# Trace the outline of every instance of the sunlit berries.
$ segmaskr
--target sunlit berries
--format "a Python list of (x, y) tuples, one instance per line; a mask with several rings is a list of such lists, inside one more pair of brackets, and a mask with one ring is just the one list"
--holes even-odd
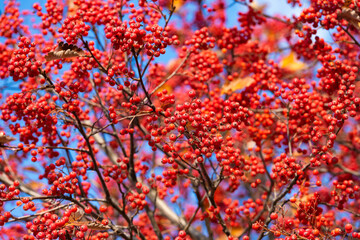
[(8, 69), (10, 73), (14, 80), (15, 81), (22, 79), (28, 76), (33, 78), (39, 74), (38, 68), (43, 64), (39, 61), (36, 61), (35, 56), (35, 46), (36, 46), (35, 42), (31, 42), (29, 38), (25, 37), (21, 37), (18, 45), (19, 49), (14, 51), (11, 59), (9, 63)]

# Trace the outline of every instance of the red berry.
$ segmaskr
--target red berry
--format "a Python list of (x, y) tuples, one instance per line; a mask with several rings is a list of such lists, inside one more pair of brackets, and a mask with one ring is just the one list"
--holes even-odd
[(99, 209), (99, 211), (103, 213), (107, 211), (108, 207), (107, 209), (107, 206), (103, 205), (101, 205)]
[(270, 216), (271, 221), (272, 220), (276, 220), (278, 218), (278, 214), (276, 213), (271, 213)]

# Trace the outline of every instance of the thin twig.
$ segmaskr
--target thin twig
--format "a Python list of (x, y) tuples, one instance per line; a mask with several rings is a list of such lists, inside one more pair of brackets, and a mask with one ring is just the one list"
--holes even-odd
[[(262, 230), (258, 238), (257, 239), (259, 240), (263, 238), (265, 233), (265, 231), (263, 230), (267, 229), (271, 221), (270, 215), (274, 212), (277, 205), (290, 191), (297, 181), (300, 176), (297, 174), (296, 174), (284, 191), (276, 197), (272, 203), (271, 207)], [(307, 163), (302, 169), (302, 171), (305, 171), (310, 165), (310, 163)]]

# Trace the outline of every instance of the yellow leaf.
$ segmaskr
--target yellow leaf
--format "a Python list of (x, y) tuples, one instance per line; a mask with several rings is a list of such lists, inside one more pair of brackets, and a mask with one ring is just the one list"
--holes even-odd
[(305, 69), (307, 65), (304, 63), (298, 60), (297, 61), (296, 54), (293, 52), (291, 52), (288, 56), (284, 57), (280, 63), (280, 67), (281, 67), (289, 71), (295, 72), (298, 71)]
[(244, 78), (239, 78), (235, 79), (222, 87), (221, 94), (227, 93), (230, 92), (234, 92), (234, 91), (243, 89), (249, 86), (256, 81), (251, 77), (246, 77)]

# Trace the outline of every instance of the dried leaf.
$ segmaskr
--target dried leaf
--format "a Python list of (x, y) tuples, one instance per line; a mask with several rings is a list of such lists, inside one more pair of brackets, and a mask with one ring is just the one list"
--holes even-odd
[(78, 57), (85, 56), (85, 54), (83, 50), (75, 45), (62, 42), (60, 42), (56, 49), (48, 53), (45, 57), (46, 61), (48, 61), (60, 59)]
[(246, 77), (244, 78), (239, 78), (235, 79), (222, 87), (221, 94), (227, 93), (230, 92), (234, 92), (234, 91), (243, 89), (249, 86), (256, 81), (251, 77)]
[(268, 5), (263, 3), (261, 4), (257, 1), (253, 1), (248, 5), (250, 6), (255, 10), (261, 12), (265, 11), (264, 10), (267, 6)]
[(271, 240), (275, 240), (276, 239), (274, 233), (275, 232), (269, 231), (268, 234), (268, 239)]
[(102, 223), (93, 222), (89, 222), (87, 225), (89, 229), (96, 230), (105, 230), (110, 229), (110, 227), (106, 225), (100, 224)]
[(349, 24), (353, 26), (357, 29), (360, 30), (360, 17), (359, 12), (353, 9), (352, 9), (345, 7), (341, 10), (343, 11), (337, 16), (341, 19), (342, 19), (346, 20)]
[(352, 0), (345, 0), (344, 2), (344, 6), (346, 7), (350, 7), (349, 6), (352, 2)]
[(287, 70), (292, 72), (296, 72), (304, 69), (308, 66), (307, 65), (301, 61), (297, 60), (296, 55), (294, 52), (290, 52), (290, 54), (282, 59), (282, 60), (279, 65), (283, 68)]
[(106, 225), (103, 225), (103, 224), (91, 221), (78, 221), (76, 222), (72, 222), (67, 225), (72, 226), (77, 226), (86, 225), (89, 229), (94, 230), (106, 230), (110, 229), (110, 227)]
[(69, 218), (69, 223), (79, 222), (77, 221), (81, 220), (85, 213), (84, 212), (81, 208), (78, 208), (76, 212), (72, 212)]
[(248, 141), (246, 144), (246, 149), (254, 149), (256, 146), (256, 142), (254, 141)]
[(0, 144), (5, 144), (10, 142), (16, 139), (16, 138), (8, 136), (3, 132), (0, 132)]

